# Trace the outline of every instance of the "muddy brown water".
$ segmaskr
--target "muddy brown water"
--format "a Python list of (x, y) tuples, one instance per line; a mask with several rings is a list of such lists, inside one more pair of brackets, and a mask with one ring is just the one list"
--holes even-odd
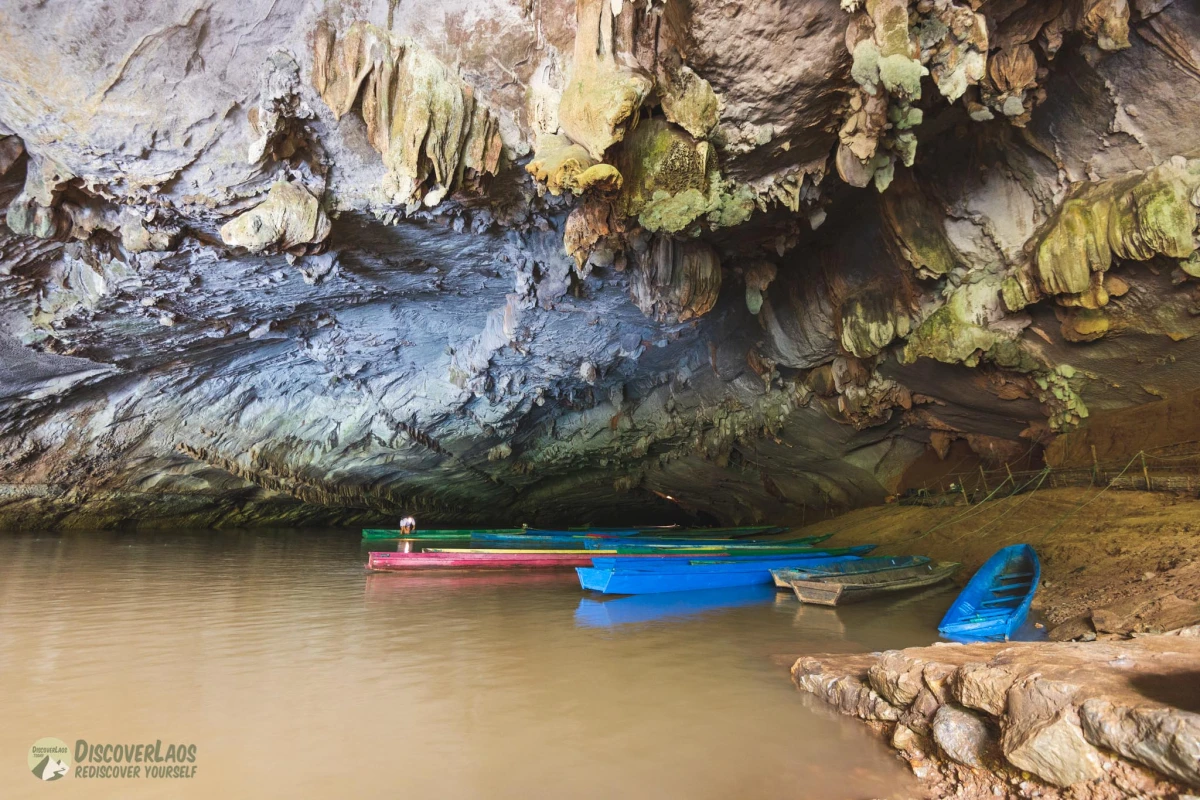
[[(640, 600), (617, 607), (584, 598), (572, 573), (446, 574), (369, 574), (363, 570), (367, 549), (352, 532), (0, 534), (0, 798), (312, 797), (497, 798), (870, 798), (905, 794), (913, 778), (860, 724), (833, 716), (793, 689), (784, 666), (799, 653), (871, 651), (934, 642), (936, 623), (954, 596), (951, 588), (838, 610), (811, 608), (770, 590), (743, 592), (729, 608), (708, 600)], [(127, 744), (196, 745), (193, 777), (80, 777), (73, 759), (67, 777), (48, 785), (25, 766), (31, 745), (43, 736), (92, 744)]]

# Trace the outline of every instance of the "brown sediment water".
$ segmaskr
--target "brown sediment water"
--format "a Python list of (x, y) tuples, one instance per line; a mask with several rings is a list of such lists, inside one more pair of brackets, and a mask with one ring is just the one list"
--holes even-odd
[[(603, 610), (584, 598), (572, 573), (440, 574), (370, 574), (363, 570), (367, 549), (352, 533), (275, 531), (0, 536), (0, 796), (7, 798), (313, 797), (514, 798), (865, 798), (910, 795), (914, 778), (857, 723), (818, 710), (791, 686), (781, 654), (860, 652), (930, 643), (952, 588), (839, 610), (802, 608), (793, 598), (768, 591), (737, 606), (697, 612), (665, 605)], [(29, 748), (42, 737), (102, 744), (196, 745), (193, 778), (85, 778), (73, 774), (47, 787), (25, 767)]]

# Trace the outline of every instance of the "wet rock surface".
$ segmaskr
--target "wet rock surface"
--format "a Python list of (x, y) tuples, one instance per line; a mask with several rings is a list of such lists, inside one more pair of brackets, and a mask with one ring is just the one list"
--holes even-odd
[[(363, 522), (415, 512), (423, 524), (807, 520), (874, 503), (911, 488), (964, 447), (972, 468), (1036, 464), (1045, 443), (1100, 416), (1200, 391), (1197, 240), (1200, 178), (1200, 14), (1192, 3), (876, 2), (610, 2), (583, 0), (323, 4), (205, 1), (182, 11), (175, 3), (33, 5), (7, 17), (0, 43), (0, 462), (2, 527)], [(1114, 608), (1092, 628), (1137, 629), (1149, 611)], [(1166, 444), (1199, 438), (1183, 421)]]
[[(841, 713), (863, 719), (879, 730), (908, 761), (933, 796), (1101, 798), (1176, 797), (1200, 788), (1196, 757), (1200, 743), (1200, 716), (1193, 703), (1180, 705), (1175, 698), (1192, 696), (1200, 647), (1195, 628), (1169, 635), (1147, 636), (1120, 642), (945, 645), (862, 655), (825, 655), (800, 658), (791, 670), (796, 687), (820, 698)], [(932, 676), (928, 695), (941, 697), (927, 737), (899, 721), (908, 709), (883, 699), (872, 686), (901, 686), (915, 676)], [(987, 709), (967, 710), (981, 696), (1004, 698), (1002, 705), (987, 699)], [(920, 693), (890, 694), (894, 701)]]

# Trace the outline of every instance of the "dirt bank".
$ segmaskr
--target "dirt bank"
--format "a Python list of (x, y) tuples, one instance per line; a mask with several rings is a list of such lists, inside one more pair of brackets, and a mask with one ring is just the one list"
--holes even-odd
[(1070, 622), (1055, 633), (1062, 638), (1091, 638), (1097, 629), (1100, 636), (1172, 630), (1200, 622), (1200, 500), (1175, 494), (1074, 488), (1045, 490), (972, 505), (965, 502), (940, 508), (891, 504), (858, 511), (804, 528), (804, 535), (837, 532), (830, 544), (846, 545), (870, 542), (879, 544), (879, 554), (922, 554), (965, 564), (957, 579), (962, 583), (999, 547), (1022, 542), (1032, 543), (1041, 558), (1043, 580), (1033, 603), (1052, 628)]
[(965, 500), (942, 507), (889, 505), (862, 510), (803, 529), (805, 534), (834, 533), (837, 545), (877, 542), (880, 554), (921, 554), (965, 564), (957, 579), (962, 584), (999, 547), (1027, 541), (1038, 550), (1044, 571), (1033, 607), (1045, 617), (1052, 638), (1084, 641), (928, 647), (882, 654), (813, 656), (797, 660), (791, 672), (796, 685), (841, 712), (864, 720), (889, 741), (921, 780), (927, 797), (1110, 799), (1140, 797), (1191, 797), (1200, 789), (1200, 691), (1200, 626), (1200, 598), (1200, 500), (1175, 494), (1074, 488), (1045, 490), (972, 505)]

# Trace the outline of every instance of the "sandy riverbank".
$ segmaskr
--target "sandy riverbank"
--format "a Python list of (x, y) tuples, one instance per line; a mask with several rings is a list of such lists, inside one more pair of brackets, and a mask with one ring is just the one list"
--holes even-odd
[(870, 542), (879, 544), (879, 554), (921, 554), (965, 564), (956, 580), (962, 583), (998, 548), (1023, 541), (1034, 545), (1042, 562), (1042, 582), (1033, 604), (1051, 627), (1086, 616), (1086, 624), (1060, 630), (1058, 634), (1075, 633), (1086, 638), (1092, 618), (1101, 635), (1164, 631), (1200, 623), (1200, 500), (1173, 494), (1074, 488), (1039, 491), (971, 506), (964, 504), (938, 508), (890, 504), (861, 510), (802, 529), (805, 535), (836, 532), (830, 543), (842, 546)]
[(957, 580), (962, 584), (997, 548), (1020, 542), (1032, 543), (1042, 559), (1043, 579), (1034, 604), (1054, 638), (1080, 641), (1018, 644), (946, 645), (864, 655), (819, 655), (798, 659), (791, 671), (797, 686), (841, 712), (862, 719), (884, 737), (920, 778), (926, 796), (1099, 799), (1190, 796), (1200, 792), (1200, 626), (1200, 500), (1175, 494), (1058, 488), (984, 503), (934, 507), (889, 505), (862, 510), (803, 529), (806, 534), (835, 532), (836, 545), (877, 542), (880, 554), (921, 554), (965, 564)]

